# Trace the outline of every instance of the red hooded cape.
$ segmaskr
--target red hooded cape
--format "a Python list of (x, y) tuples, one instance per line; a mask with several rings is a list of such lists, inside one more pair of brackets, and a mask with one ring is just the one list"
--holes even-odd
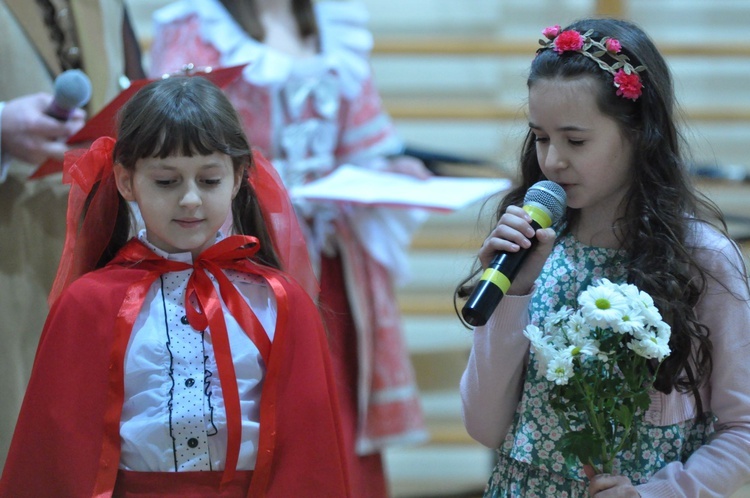
[[(117, 320), (125, 308), (141, 310), (143, 296), (133, 298), (132, 286), (149, 279), (149, 270), (122, 264), (110, 264), (75, 281), (53, 305), (46, 323), (0, 485), (0, 497), (82, 497), (131, 496), (116, 479), (119, 460), (119, 414), (122, 407), (113, 402), (113, 379), (122, 383), (122, 355), (112, 354), (133, 329), (118, 335)], [(250, 485), (237, 485), (244, 477), (239, 470), (232, 484), (209, 494), (202, 491), (200, 496), (305, 497), (349, 497), (348, 479), (344, 465), (338, 408), (325, 333), (316, 307), (306, 292), (295, 282), (281, 273), (246, 261), (246, 272), (262, 275), (285, 291), (287, 306), (279, 306), (276, 331), (270, 351), (261, 399), (259, 450)], [(217, 484), (223, 472), (184, 472), (186, 480), (192, 475), (204, 480), (213, 473)], [(138, 496), (177, 496), (163, 491)], [(170, 479), (183, 477), (176, 473), (163, 473)]]

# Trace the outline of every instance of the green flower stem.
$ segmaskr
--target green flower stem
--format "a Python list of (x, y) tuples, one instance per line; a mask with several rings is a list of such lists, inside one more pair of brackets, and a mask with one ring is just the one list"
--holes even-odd
[[(597, 410), (593, 402), (593, 397), (588, 386), (584, 385), (579, 378), (574, 377), (577, 386), (579, 390), (584, 396), (588, 409), (589, 420), (592, 422), (592, 427), (597, 434), (599, 435), (603, 442), (602, 453), (606, 455), (607, 438), (600, 419), (597, 414)], [(602, 459), (603, 463), (603, 468), (606, 464), (606, 457)], [(609, 462), (609, 466), (611, 467), (611, 462)]]
[(600, 474), (604, 473), (603, 466), (601, 470), (595, 465), (591, 459), (588, 459), (587, 463), (594, 469), (596, 474)]
[[(619, 450), (619, 448), (613, 451), (610, 446), (614, 443), (616, 437), (617, 429), (611, 427), (611, 432), (607, 435), (610, 437), (603, 437), (603, 440), (601, 450), (602, 473), (611, 474), (613, 470), (614, 459)], [(613, 358), (607, 365), (607, 378), (611, 379), (615, 377), (618, 362), (616, 358)], [(612, 410), (608, 410), (605, 415), (611, 426), (612, 422), (613, 416)]]

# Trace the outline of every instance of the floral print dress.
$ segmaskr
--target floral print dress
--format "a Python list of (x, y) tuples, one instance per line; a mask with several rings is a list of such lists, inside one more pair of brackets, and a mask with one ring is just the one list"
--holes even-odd
[[(511, 428), (502, 445), (497, 451), (497, 460), (483, 496), (491, 498), (512, 497), (588, 497), (588, 482), (580, 464), (567, 465), (563, 454), (555, 447), (564, 431), (548, 401), (553, 384), (538, 375), (534, 354), (530, 353), (521, 400), (516, 411)], [(559, 238), (537, 282), (537, 289), (532, 299), (529, 312), (531, 323), (540, 326), (547, 314), (555, 312), (565, 305), (575, 308), (577, 295), (589, 285), (604, 277), (617, 283), (625, 281), (624, 251), (586, 246), (577, 241), (570, 233)], [(666, 426), (656, 426), (648, 422), (644, 414), (638, 414), (638, 445), (621, 451), (614, 463), (614, 473), (628, 476), (634, 484), (644, 483), (663, 466), (672, 461), (684, 461), (705, 441), (712, 430), (712, 425), (689, 420)]]

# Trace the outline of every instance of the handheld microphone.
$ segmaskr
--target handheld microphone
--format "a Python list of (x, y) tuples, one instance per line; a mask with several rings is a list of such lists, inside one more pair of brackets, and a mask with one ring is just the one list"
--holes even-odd
[[(535, 237), (530, 239), (532, 245), (526, 249), (522, 248), (516, 252), (499, 251), (482, 275), (479, 281), (462, 309), (462, 316), (467, 323), (473, 326), (482, 326), (486, 324), (496, 307), (511, 285), (512, 281), (517, 274), (525, 258), (538, 242)], [(530, 187), (525, 196), (523, 209), (529, 214), (532, 219), (531, 225), (534, 230), (547, 228), (558, 222), (562, 217), (566, 208), (566, 194), (562, 187), (553, 182), (545, 180), (536, 183)]]
[(91, 82), (85, 73), (76, 69), (71, 69), (63, 72), (55, 79), (53, 100), (45, 111), (46, 114), (60, 121), (67, 121), (74, 109), (87, 104), (91, 96), (92, 90)]

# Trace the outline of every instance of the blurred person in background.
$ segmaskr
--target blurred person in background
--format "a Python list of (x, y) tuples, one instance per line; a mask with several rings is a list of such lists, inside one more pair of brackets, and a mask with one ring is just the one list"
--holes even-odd
[[(368, 14), (359, 4), (341, 1), (279, 0), (236, 1), (228, 0), (181, 0), (156, 11), (150, 72), (153, 77), (182, 70), (186, 67), (224, 67), (246, 64), (242, 77), (224, 89), (239, 112), (249, 138), (274, 164), (288, 188), (320, 178), (345, 163), (376, 170), (393, 171), (424, 177), (430, 175), (421, 160), (401, 155), (404, 148), (381, 104), (368, 60), (373, 41), (366, 25)], [(295, 207), (307, 233), (307, 243), (322, 286), (319, 304), (329, 331), (335, 373), (338, 384), (353, 493), (358, 497), (381, 497), (389, 494), (380, 451), (392, 444), (423, 442), (427, 437), (412, 368), (404, 342), (398, 305), (394, 290), (395, 279), (406, 276), (406, 251), (413, 231), (425, 217), (423, 212), (297, 201)]]
[[(27, 178), (46, 159), (60, 159), (68, 148), (63, 141), (83, 126), (86, 115), (92, 115), (119, 93), (127, 77), (142, 78), (139, 49), (129, 23), (122, 0), (91, 1), (71, 0), (30, 1), (26, 0), (0, 0), (0, 32), (4, 35), (0, 48), (0, 144), (0, 291), (0, 340), (3, 346), (0, 356), (0, 400), (0, 469), (4, 463), (42, 328), (47, 315), (47, 299), (55, 274), (63, 244), (68, 186), (62, 184), (60, 173), (33, 180)], [(85, 112), (79, 109), (73, 112), (67, 121), (57, 121), (44, 113), (51, 102), (55, 77), (69, 69), (81, 69), (88, 75), (92, 85), (91, 98)]]

